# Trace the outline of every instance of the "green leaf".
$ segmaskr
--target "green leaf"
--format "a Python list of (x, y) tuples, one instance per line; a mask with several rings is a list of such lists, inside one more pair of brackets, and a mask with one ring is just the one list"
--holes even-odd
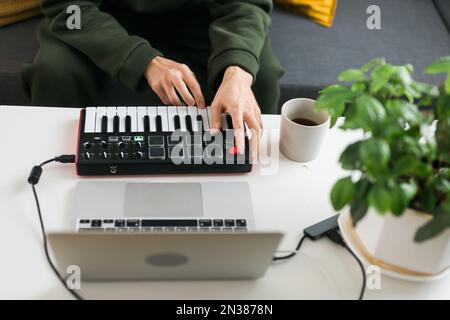
[(380, 170), (387, 166), (386, 165), (390, 159), (390, 148), (387, 142), (381, 139), (373, 138), (363, 141), (359, 149), (359, 154), (363, 163), (369, 171), (376, 172), (382, 171)]
[(356, 99), (356, 103), (358, 115), (366, 126), (370, 128), (376, 125), (384, 120), (386, 115), (386, 111), (380, 102), (375, 98), (367, 94), (363, 94)]
[(413, 82), (412, 76), (410, 71), (408, 67), (404, 66), (399, 66), (401, 67), (397, 67), (397, 69), (398, 75), (400, 79), (404, 86), (408, 86), (412, 84)]
[(351, 144), (348, 146), (346, 148), (342, 153), (339, 160), (341, 164), (342, 168), (346, 169), (347, 170), (355, 170), (360, 168), (361, 166), (361, 162), (359, 154), (359, 148), (361, 144), (361, 141), (358, 141), (358, 142)]
[(422, 209), (427, 212), (431, 212), (435, 209), (436, 203), (436, 197), (432, 188), (427, 188), (420, 194), (419, 198), (420, 204)]
[(390, 207), (390, 195), (387, 189), (386, 189), (379, 184), (375, 184), (371, 189), (368, 195), (368, 199), (369, 205), (377, 210), (378, 212), (383, 213), (389, 211)]
[(448, 57), (444, 57), (434, 60), (430, 65), (425, 68), (425, 72), (429, 74), (445, 73), (449, 73), (450, 71), (450, 56), (446, 56)]
[(355, 82), (351, 87), (351, 91), (358, 95), (362, 93), (366, 90), (366, 85), (362, 82)]
[(446, 80), (444, 84), (444, 89), (447, 94), (450, 94), (450, 72), (449, 72)]
[(390, 209), (393, 214), (397, 216), (400, 216), (404, 211), (408, 205), (408, 196), (406, 195), (404, 190), (398, 185), (393, 186), (389, 191), (390, 197), (389, 204), (390, 202)]
[(362, 66), (360, 69), (364, 73), (377, 66), (382, 65), (386, 63), (384, 58), (377, 58), (371, 60)]
[(361, 70), (355, 69), (350, 69), (344, 71), (339, 75), (338, 80), (343, 82), (347, 82), (360, 81), (365, 79), (364, 71), (363, 73)]
[(422, 242), (426, 240), (430, 239), (438, 235), (446, 229), (450, 227), (450, 212), (437, 214), (434, 215), (432, 220), (420, 227), (416, 233), (414, 240), (417, 242)]
[(355, 226), (365, 215), (367, 213), (368, 207), (367, 203), (364, 198), (359, 198), (361, 199), (357, 199), (351, 203), (350, 210), (353, 225)]
[(384, 87), (387, 83), (391, 77), (396, 71), (396, 69), (391, 65), (387, 64), (376, 67), (373, 71), (371, 77), (370, 91), (372, 94), (376, 93)]
[(349, 88), (342, 86), (337, 85), (333, 85), (324, 89), (320, 91), (320, 95), (314, 107), (318, 110), (327, 109), (327, 110), (336, 108), (340, 109), (344, 104), (352, 98), (353, 94)]
[(409, 180), (411, 181), (403, 183), (402, 182), (401, 187), (408, 203), (416, 196), (418, 188), (414, 180)]
[(418, 160), (415, 156), (411, 155), (403, 155), (405, 156), (401, 156), (398, 160), (397, 159), (394, 165), (393, 172), (398, 175), (403, 175), (411, 173), (414, 173), (415, 170), (418, 165)]
[(354, 195), (355, 189), (354, 185), (350, 177), (346, 177), (348, 178), (343, 178), (337, 181), (333, 187), (331, 193), (331, 201), (333, 206), (335, 210), (339, 210), (352, 201)]

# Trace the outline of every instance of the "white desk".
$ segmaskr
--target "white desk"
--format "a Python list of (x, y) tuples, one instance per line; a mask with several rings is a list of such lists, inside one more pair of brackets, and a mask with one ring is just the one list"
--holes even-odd
[[(0, 135), (1, 139), (0, 174), (0, 299), (36, 299), (71, 298), (55, 277), (45, 259), (36, 209), (31, 189), (26, 180), (32, 166), (56, 155), (75, 152), (79, 109), (8, 107), (0, 107)], [(306, 241), (301, 249), (301, 254), (288, 261), (273, 264), (263, 278), (253, 281), (127, 282), (95, 283), (82, 283), (81, 294), (88, 299), (128, 298), (141, 299), (355, 299), (358, 295), (361, 283), (361, 275), (357, 264), (347, 252), (324, 239), (318, 242)], [(329, 192), (332, 185), (344, 173), (339, 167), (337, 161), (339, 154), (348, 143), (358, 138), (358, 134), (347, 133), (334, 129), (327, 135), (319, 157), (307, 166), (289, 161), (280, 155), (278, 171), (270, 176), (263, 173), (261, 164), (257, 166), (252, 173), (244, 175), (186, 175), (115, 178), (145, 181), (180, 181), (233, 180), (246, 181), (250, 184), (258, 227), (264, 229), (278, 229), (286, 233), (280, 249), (289, 250), (294, 249), (303, 228), (334, 214), (329, 201)], [(45, 167), (42, 180), (37, 187), (47, 230), (57, 230), (62, 228), (76, 181), (81, 180), (75, 174), (73, 165), (55, 164)], [(381, 290), (366, 290), (366, 299), (450, 299), (450, 277), (441, 281), (428, 283), (413, 283), (382, 277)], [(279, 125), (279, 116), (263, 116), (265, 129), (277, 129)], [(278, 157), (277, 139), (270, 143), (272, 150), (272, 161)], [(267, 139), (263, 139), (262, 144), (267, 144)]]

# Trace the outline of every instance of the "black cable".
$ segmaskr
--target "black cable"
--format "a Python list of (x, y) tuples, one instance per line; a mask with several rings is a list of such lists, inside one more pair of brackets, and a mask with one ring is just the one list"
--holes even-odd
[(46, 234), (44, 225), (39, 201), (35, 186), (39, 181), (40, 176), (42, 172), (42, 167), (47, 164), (55, 161), (63, 163), (71, 163), (75, 162), (75, 156), (71, 155), (65, 155), (42, 162), (39, 166), (34, 166), (28, 179), (28, 181), (31, 185), (36, 204), (39, 219), (43, 238), (43, 245), (46, 258), (51, 268), (59, 280), (62, 284), (69, 292), (73, 297), (79, 300), (84, 300), (81, 296), (72, 289), (68, 288), (65, 280), (59, 273), (52, 261), (48, 250), (48, 246)]
[[(324, 234), (333, 242), (345, 248), (352, 256), (357, 262), (362, 272), (362, 278), (363, 278), (361, 290), (358, 299), (362, 300), (364, 296), (366, 284), (366, 276), (364, 267), (361, 261), (348, 246), (343, 239), (339, 232), (339, 229), (335, 228), (325, 232)], [(277, 257), (273, 257), (273, 261), (285, 260), (293, 257), (297, 254), (301, 247), (305, 239), (310, 237), (304, 234), (299, 241), (295, 251), (285, 256)], [(310, 238), (313, 240), (319, 239), (321, 237), (319, 236), (316, 238)]]
[(362, 300), (364, 296), (366, 284), (366, 276), (365, 269), (361, 261), (356, 255), (348, 246), (343, 239), (339, 231), (339, 229), (334, 229), (325, 233), (326, 236), (333, 242), (341, 246), (347, 250), (357, 262), (361, 270), (362, 274), (362, 280), (363, 278), (360, 294), (358, 300)]
[(277, 257), (273, 257), (273, 261), (277, 261), (284, 260), (291, 258), (296, 255), (302, 245), (304, 241), (307, 237), (306, 235), (303, 235), (301, 239), (300, 239), (298, 244), (294, 252), (291, 253), (285, 256)]

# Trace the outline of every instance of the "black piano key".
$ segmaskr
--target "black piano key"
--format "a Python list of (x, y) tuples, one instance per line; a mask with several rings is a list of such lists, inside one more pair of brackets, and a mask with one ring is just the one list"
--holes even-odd
[(157, 132), (161, 132), (163, 131), (162, 128), (162, 119), (161, 115), (157, 115), (155, 119), (156, 121), (156, 130)]
[(174, 124), (175, 130), (180, 130), (181, 126), (180, 118), (179, 115), (175, 115), (174, 118)]
[(108, 125), (108, 120), (107, 116), (102, 116), (101, 127), (101, 131), (102, 133), (106, 133), (108, 128), (107, 129)]
[(231, 115), (227, 114), (226, 116), (226, 120), (228, 128), (229, 129), (233, 129), (233, 123)]
[(150, 119), (148, 115), (145, 115), (143, 119), (144, 123), (144, 130), (145, 132), (149, 132), (150, 130)]
[(127, 115), (125, 119), (125, 131), (127, 132), (131, 132), (131, 116)]
[(192, 123), (192, 119), (190, 115), (187, 115), (185, 118), (186, 128), (188, 132), (192, 133), (193, 131)]
[(118, 115), (115, 115), (113, 121), (113, 131), (115, 132), (119, 132), (120, 123), (120, 119)]
[(198, 124), (199, 131), (204, 131), (203, 124), (203, 119), (201, 115), (199, 115), (201, 114), (197, 115), (196, 119)]

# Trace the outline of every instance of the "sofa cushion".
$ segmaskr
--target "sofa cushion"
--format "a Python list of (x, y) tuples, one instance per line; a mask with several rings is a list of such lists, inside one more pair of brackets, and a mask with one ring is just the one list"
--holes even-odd
[[(429, 78), (421, 74), (424, 67), (437, 57), (448, 55), (450, 51), (450, 36), (432, 1), (426, 0), (339, 0), (334, 23), (331, 28), (324, 28), (304, 18), (276, 9), (273, 14), (273, 22), (270, 32), (274, 49), (286, 71), (281, 83), (282, 89), (282, 101), (295, 97), (307, 97), (316, 98), (320, 89), (335, 82), (340, 71), (352, 67), (358, 67), (372, 58), (385, 57), (388, 61), (396, 64), (411, 63), (416, 67), (416, 74), (419, 79), (440, 81), (439, 77)], [(366, 27), (367, 9), (370, 4), (375, 4), (381, 7), (381, 30), (370, 30)]]
[(437, 8), (443, 20), (446, 25), (449, 32), (450, 32), (450, 1), (448, 0), (434, 0)]

